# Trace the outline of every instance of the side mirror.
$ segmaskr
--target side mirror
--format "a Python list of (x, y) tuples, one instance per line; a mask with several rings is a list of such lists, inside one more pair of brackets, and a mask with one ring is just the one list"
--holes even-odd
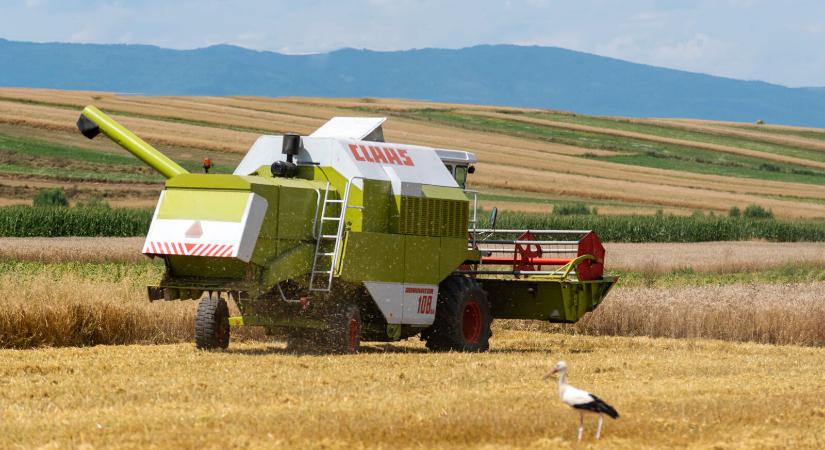
[(492, 231), (496, 229), (496, 223), (498, 212), (497, 207), (493, 207), (491, 211), (489, 222), (489, 227)]

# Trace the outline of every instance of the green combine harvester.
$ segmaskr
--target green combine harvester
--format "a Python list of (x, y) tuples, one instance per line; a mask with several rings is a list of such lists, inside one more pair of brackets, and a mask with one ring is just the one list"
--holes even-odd
[[(195, 322), (195, 339), (198, 349), (227, 348), (232, 326), (252, 325), (287, 334), (289, 347), (308, 347), (343, 353), (357, 351), (361, 341), (394, 341), (419, 335), (433, 351), (487, 351), (493, 318), (526, 319), (572, 323), (599, 305), (618, 278), (603, 275), (604, 249), (595, 233), (587, 230), (495, 230), (495, 209), (488, 229), (477, 228), (477, 195), (464, 187), (476, 159), (472, 153), (384, 142), (382, 126), (384, 118), (335, 117), (308, 136), (260, 136), (232, 174), (194, 174), (187, 171), (93, 106), (85, 107), (76, 125), (85, 137), (93, 138), (101, 132), (167, 178), (159, 199), (142, 252), (165, 263), (165, 275), (156, 285), (147, 287), (150, 301), (200, 299)], [(230, 316), (227, 300), (236, 304), (241, 316)]]

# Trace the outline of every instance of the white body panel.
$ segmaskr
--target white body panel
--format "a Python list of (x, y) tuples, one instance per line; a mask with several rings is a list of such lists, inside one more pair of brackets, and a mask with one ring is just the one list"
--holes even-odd
[(334, 117), (311, 134), (310, 137), (322, 137), (345, 138), (360, 140), (365, 138), (382, 125), (386, 120), (386, 118), (348, 117)]
[(246, 263), (250, 260), (263, 222), (265, 213), (268, 205), (266, 199), (253, 193), (249, 194), (244, 213), (240, 222), (180, 219), (158, 219), (158, 213), (166, 191), (162, 191), (160, 198), (151, 223), (142, 252), (149, 255), (182, 255), (238, 258)]
[(412, 284), (380, 282), (363, 282), (369, 293), (389, 324), (431, 325), (435, 318), (436, 305), (438, 293), (438, 285)]
[[(295, 164), (315, 164), (327, 167), (333, 167), (346, 179), (354, 179), (357, 187), (362, 188), (361, 178), (391, 181), (394, 195), (409, 195), (420, 196), (421, 185), (459, 187), (444, 162), (470, 164), (477, 160), (472, 153), (455, 150), (436, 149), (422, 146), (360, 140), (382, 125), (386, 118), (369, 118), (335, 117), (309, 136), (302, 138), (302, 147), (294, 159)], [(286, 155), (282, 154), (282, 136), (263, 135), (256, 141), (234, 172), (235, 175), (250, 175), (263, 166), (267, 166), (276, 161), (286, 161)]]
[[(298, 164), (315, 164), (327, 167), (332, 167), (347, 179), (356, 179), (355, 183), (359, 188), (363, 185), (358, 178), (391, 181), (395, 195), (401, 195), (405, 184), (459, 187), (433, 148), (426, 147), (336, 138), (303, 137), (303, 147), (293, 161)], [(278, 160), (285, 161), (287, 156), (281, 153), (282, 138), (278, 136), (261, 136), (255, 143), (235, 171), (235, 175), (250, 175), (262, 166), (269, 165)]]

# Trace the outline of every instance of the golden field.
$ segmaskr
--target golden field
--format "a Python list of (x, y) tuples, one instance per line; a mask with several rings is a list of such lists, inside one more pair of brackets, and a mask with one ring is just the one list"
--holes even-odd
[[(286, 353), (278, 343), (245, 343), (221, 352), (197, 352), (191, 344), (148, 346), (104, 346), (68, 349), (0, 350), (0, 448), (482, 448), (616, 448), (621, 449), (666, 448), (727, 449), (750, 448), (824, 448), (825, 439), (825, 380), (820, 369), (825, 363), (825, 349), (688, 340), (575, 336), (519, 331), (498, 331), (489, 354), (427, 353), (421, 343), (412, 341), (390, 346), (370, 345), (360, 354), (352, 356), (299, 355)], [(595, 419), (589, 418), (583, 443), (575, 444), (577, 414), (559, 402), (555, 381), (540, 379), (550, 365), (560, 358), (569, 362), (571, 383), (596, 393), (621, 412), (618, 421), (606, 420), (602, 441), (594, 441)]]
[[(103, 260), (88, 251), (94, 240), (73, 238), (60, 245), (43, 239), (1, 239), (0, 288), (10, 294), (0, 300), (0, 348), (0, 370), (0, 448), (630, 448), (822, 448), (825, 443), (825, 331), (825, 308), (820, 299), (825, 282), (813, 280), (771, 282), (715, 279), (716, 274), (674, 275), (668, 268), (684, 268), (665, 258), (640, 280), (635, 274), (619, 285), (595, 312), (573, 326), (517, 321), (496, 321), (489, 354), (430, 353), (416, 337), (393, 344), (367, 343), (357, 356), (288, 353), (283, 343), (253, 330), (235, 331), (229, 351), (198, 352), (191, 343), (195, 302), (147, 302), (143, 286), (161, 275), (162, 265), (133, 260), (141, 238), (99, 240), (111, 250)], [(588, 420), (584, 443), (575, 443), (577, 415), (558, 401), (555, 381), (540, 379), (551, 363), (560, 358), (570, 363), (570, 383), (592, 391), (620, 410), (620, 420), (607, 420), (602, 441), (594, 441), (595, 419)], [(686, 253), (698, 268), (707, 253), (724, 254), (734, 243), (705, 244), (611, 244), (608, 252), (617, 265), (632, 269), (644, 255)], [(818, 255), (817, 249), (756, 242), (742, 244), (745, 270), (770, 270), (757, 265), (765, 251), (791, 263)], [(37, 247), (57, 249), (50, 253), (30, 250)], [(824, 267), (815, 257), (805, 264)]]
[[(720, 242), (685, 244), (607, 244), (607, 270), (627, 274), (599, 308), (574, 326), (505, 321), (498, 324), (499, 328), (604, 335), (721, 339), (734, 341), (821, 346), (825, 344), (825, 306), (819, 294), (825, 290), (825, 243)], [(180, 342), (191, 340), (195, 302), (147, 302), (144, 285), (156, 282), (162, 275), (163, 265), (140, 254), (143, 238), (0, 238), (0, 262), (4, 262), (0, 276), (0, 290), (16, 293), (0, 300), (0, 347), (16, 347)]]
[[(475, 188), (509, 195), (508, 210), (536, 210), (536, 203), (520, 199), (527, 193), (555, 201), (583, 200), (602, 207), (607, 214), (651, 214), (660, 209), (677, 214), (689, 214), (695, 210), (724, 213), (732, 206), (760, 205), (772, 209), (777, 216), (789, 218), (825, 218), (825, 186), (804, 171), (825, 169), (825, 140), (791, 134), (820, 132), (802, 128), (672, 120), (605, 118), (611, 125), (585, 125), (533, 116), (562, 113), (543, 110), (470, 105), (443, 104), (389, 99), (347, 99), (216, 97), (151, 97), (92, 92), (0, 88), (0, 134), (41, 140), (107, 153), (126, 154), (107, 140), (88, 141), (76, 132), (74, 122), (85, 104), (96, 104), (175, 159), (196, 162), (207, 156), (231, 169), (260, 134), (290, 131), (307, 134), (335, 115), (391, 116), (384, 129), (389, 141), (473, 151), (480, 160), (471, 182)], [(161, 185), (106, 183), (97, 186), (52, 172), (16, 169), (0, 172), (0, 203), (27, 203), (32, 195), (18, 187), (21, 183), (31, 191), (36, 183), (74, 187), (80, 200), (99, 193), (118, 205), (150, 206)], [(722, 157), (713, 170), (680, 170), (678, 164), (701, 165), (705, 156), (691, 156), (671, 168), (612, 162), (611, 157), (644, 157), (644, 148), (655, 149), (671, 145)], [(520, 131), (519, 125), (572, 133), (587, 142), (591, 135), (616, 144), (590, 145), (567, 143)], [(452, 114), (465, 119), (496, 120), (507, 127), (501, 130), (434, 119), (426, 114)], [(726, 174), (745, 163), (760, 165), (759, 177)], [(660, 127), (668, 135), (624, 130), (627, 125)], [(59, 167), (65, 163), (51, 157), (30, 162), (39, 167)], [(794, 171), (783, 178), (771, 178), (779, 167), (774, 164), (790, 164)], [(622, 139), (630, 139), (643, 150), (621, 148)], [(673, 133), (701, 133), (700, 137), (667, 137)], [(75, 162), (78, 169), (93, 170), (97, 166)], [(122, 168), (118, 171), (134, 172), (142, 167)], [(115, 170), (110, 166), (99, 166), (98, 171)]]

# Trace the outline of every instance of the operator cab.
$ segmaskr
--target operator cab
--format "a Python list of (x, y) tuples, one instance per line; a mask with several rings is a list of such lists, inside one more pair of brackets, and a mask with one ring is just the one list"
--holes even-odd
[(466, 182), (468, 174), (474, 173), (475, 169), (472, 165), (477, 162), (475, 155), (469, 152), (455, 150), (435, 149), (437, 155), (462, 189), (466, 189)]

